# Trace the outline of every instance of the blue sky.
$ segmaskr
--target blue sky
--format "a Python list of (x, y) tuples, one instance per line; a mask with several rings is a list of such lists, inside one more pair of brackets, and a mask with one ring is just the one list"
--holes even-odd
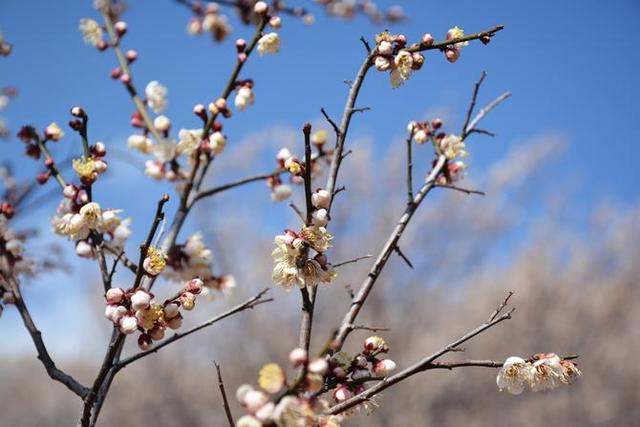
[[(350, 132), (353, 137), (372, 137), (382, 148), (395, 141), (411, 118), (424, 118), (425, 112), (439, 107), (453, 112), (453, 130), (460, 127), (472, 86), (483, 69), (489, 73), (480, 98), (485, 103), (506, 89), (515, 95), (486, 120), (484, 127), (498, 132), (496, 140), (484, 139), (472, 148), (472, 176), (480, 176), (484, 168), (519, 142), (548, 131), (564, 136), (568, 144), (561, 159), (550, 168), (557, 186), (545, 187), (543, 192), (563, 191), (567, 182), (575, 182), (571, 196), (572, 211), (588, 211), (602, 198), (614, 198), (624, 205), (637, 203), (639, 142), (640, 87), (638, 83), (640, 28), (640, 3), (634, 0), (619, 0), (606, 4), (592, 0), (570, 1), (462, 0), (454, 2), (418, 1), (400, 2), (411, 19), (389, 29), (406, 34), (410, 41), (429, 31), (439, 40), (455, 24), (472, 33), (503, 23), (507, 28), (486, 47), (478, 43), (466, 48), (457, 64), (448, 64), (439, 53), (428, 54), (424, 68), (402, 87), (392, 91), (386, 74), (371, 72), (358, 104), (373, 109), (355, 119)], [(26, 123), (42, 128), (52, 121), (67, 123), (69, 107), (81, 104), (90, 114), (90, 139), (105, 141), (109, 147), (125, 148), (132, 106), (123, 87), (109, 78), (109, 70), (116, 65), (112, 52), (100, 53), (84, 44), (77, 29), (80, 17), (98, 17), (88, 1), (67, 0), (22, 2), (0, 0), (0, 29), (15, 46), (12, 56), (0, 59), (0, 86), (15, 86), (20, 94), (2, 114), (15, 132)], [(336, 117), (341, 113), (347, 89), (343, 81), (353, 78), (364, 54), (359, 36), (371, 38), (385, 26), (377, 26), (362, 18), (349, 22), (328, 18), (313, 4), (317, 24), (310, 27), (285, 16), (280, 55), (250, 58), (242, 77), (255, 79), (256, 105), (224, 125), (231, 142), (274, 125), (298, 128), (306, 121), (318, 119), (321, 105)], [(191, 12), (170, 0), (131, 0), (125, 19), (130, 27), (123, 46), (136, 49), (140, 57), (133, 67), (134, 82), (141, 89), (152, 79), (168, 85), (170, 106), (167, 113), (176, 128), (198, 126), (198, 121), (191, 113), (192, 105), (216, 99), (231, 70), (235, 36), (249, 38), (253, 30), (233, 20), (235, 34), (224, 44), (215, 44), (207, 37), (192, 38), (184, 31)], [(149, 214), (148, 203), (162, 192), (125, 163), (118, 166), (128, 178), (128, 192), (102, 191), (106, 205), (123, 207), (144, 225)], [(22, 157), (23, 145), (15, 139), (0, 142), (0, 159), (15, 162), (22, 177), (32, 176), (36, 169), (34, 161)], [(81, 147), (78, 138), (68, 136), (56, 149), (61, 157)], [(263, 171), (274, 161), (270, 156), (256, 170)], [(54, 279), (50, 278), (45, 294), (54, 292)], [(289, 0), (290, 4), (308, 5), (312, 2)], [(380, 6), (389, 6), (398, 2), (379, 1)], [(15, 318), (8, 327), (18, 326)]]

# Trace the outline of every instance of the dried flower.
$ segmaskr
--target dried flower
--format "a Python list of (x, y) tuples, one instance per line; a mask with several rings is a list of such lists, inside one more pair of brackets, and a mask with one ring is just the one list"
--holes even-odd
[(80, 21), (79, 30), (81, 31), (85, 43), (97, 47), (103, 42), (103, 33), (102, 29), (99, 24), (95, 20), (86, 18), (82, 18)]

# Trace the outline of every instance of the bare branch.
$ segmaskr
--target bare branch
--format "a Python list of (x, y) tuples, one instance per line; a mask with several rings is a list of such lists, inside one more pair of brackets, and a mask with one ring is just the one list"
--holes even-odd
[(235, 425), (228, 401), (222, 376), (220, 366), (214, 359), (214, 364), (216, 369), (218, 381), (218, 385), (223, 401), (223, 405), (228, 422), (230, 427), (234, 427)]
[(336, 135), (336, 137), (339, 137), (340, 133), (340, 130), (335, 122), (333, 121), (324, 108), (321, 108), (321, 112), (327, 121), (332, 127)]
[(504, 25), (497, 25), (491, 29), (457, 38), (450, 39), (434, 43), (428, 46), (425, 46), (421, 44), (415, 44), (405, 50), (409, 52), (418, 52), (432, 50), (436, 49), (443, 50), (449, 46), (451, 46), (469, 41), (480, 40), (486, 45), (496, 33), (504, 29)]
[(48, 375), (55, 381), (62, 383), (75, 394), (84, 399), (89, 389), (80, 383), (70, 375), (57, 368), (49, 353), (43, 340), (41, 332), (37, 328), (25, 303), (22, 296), (19, 283), (14, 277), (10, 276), (4, 278), (11, 288), (15, 300), (14, 304), (22, 319), (25, 327), (29, 333), (36, 349), (39, 359), (45, 368)]
[(341, 324), (331, 346), (331, 351), (339, 351), (342, 347), (350, 331), (348, 326), (353, 324), (369, 294), (391, 254), (395, 249), (407, 225), (420, 204), (434, 186), (436, 178), (444, 166), (446, 160), (446, 156), (440, 156), (425, 183), (416, 195), (412, 203), (408, 205), (396, 226), (388, 239), (366, 278), (360, 288)]

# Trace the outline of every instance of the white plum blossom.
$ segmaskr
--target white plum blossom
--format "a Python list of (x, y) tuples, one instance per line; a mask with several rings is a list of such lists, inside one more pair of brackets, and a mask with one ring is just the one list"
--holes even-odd
[(218, 155), (222, 153), (225, 147), (227, 142), (227, 138), (220, 131), (216, 131), (209, 136), (209, 143), (211, 151), (215, 154)]
[(99, 46), (103, 40), (103, 32), (101, 26), (95, 20), (86, 18), (82, 18), (79, 25), (79, 29), (82, 33), (84, 42), (95, 47)]
[(147, 154), (153, 152), (154, 145), (150, 138), (144, 135), (139, 134), (135, 134), (128, 137), (127, 144), (129, 148), (134, 149), (143, 153)]
[(413, 55), (409, 52), (405, 50), (401, 50), (394, 58), (393, 68), (391, 74), (391, 83), (393, 88), (397, 88), (407, 80), (411, 75), (413, 71)]
[(532, 369), (530, 364), (520, 357), (514, 356), (507, 358), (497, 376), (496, 381), (498, 387), (500, 391), (505, 390), (512, 394), (517, 395), (522, 393), (526, 385), (531, 381), (532, 375)]
[(255, 99), (253, 91), (250, 86), (244, 85), (238, 89), (234, 102), (235, 107), (240, 111), (244, 111), (249, 105), (253, 105)]
[(553, 390), (563, 383), (564, 372), (560, 357), (553, 353), (546, 353), (538, 355), (538, 359), (533, 364), (531, 371), (530, 386), (533, 391), (540, 391)]
[(176, 153), (189, 155), (195, 151), (200, 143), (202, 139), (202, 129), (181, 129), (179, 132), (179, 140), (176, 147)]
[(145, 89), (146, 100), (147, 104), (155, 113), (159, 113), (163, 112), (166, 108), (168, 103), (167, 99), (168, 91), (166, 87), (155, 80), (148, 83)]
[(280, 46), (280, 38), (278, 34), (274, 32), (269, 33), (264, 35), (258, 40), (257, 50), (260, 55), (264, 55), (265, 53), (274, 54), (279, 52)]

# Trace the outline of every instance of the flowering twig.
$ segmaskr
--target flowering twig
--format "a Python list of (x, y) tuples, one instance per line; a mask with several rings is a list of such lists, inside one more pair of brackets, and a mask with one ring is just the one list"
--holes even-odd
[(29, 333), (35, 346), (39, 359), (50, 377), (54, 380), (63, 384), (74, 393), (82, 398), (88, 393), (89, 389), (80, 383), (70, 375), (57, 368), (49, 353), (43, 340), (41, 332), (37, 328), (25, 303), (22, 296), (18, 280), (11, 276), (6, 276), (0, 273), (0, 278), (10, 286), (15, 301), (14, 304), (22, 319), (25, 327)]
[(459, 347), (459, 345), (469, 340), (488, 329), (502, 322), (511, 318), (514, 308), (505, 313), (500, 314), (506, 306), (507, 297), (504, 303), (500, 305), (488, 320), (466, 334), (429, 356), (421, 360), (392, 376), (383, 379), (365, 391), (351, 398), (333, 406), (327, 412), (327, 414), (338, 414), (366, 401), (387, 388), (404, 380), (420, 372), (430, 369), (434, 361), (443, 355)]
[(273, 298), (263, 298), (269, 289), (267, 288), (248, 300), (232, 308), (225, 312), (202, 323), (184, 332), (177, 333), (149, 349), (141, 352), (122, 360), (113, 367), (115, 373), (128, 365), (144, 357), (156, 352), (170, 344), (191, 334), (214, 324), (237, 313), (253, 308), (261, 304), (273, 301)]
[(229, 404), (225, 390), (224, 382), (222, 376), (220, 366), (214, 359), (214, 364), (216, 369), (218, 381), (218, 386), (222, 397), (224, 410), (230, 427), (234, 427), (234, 423), (232, 414), (230, 409)]

